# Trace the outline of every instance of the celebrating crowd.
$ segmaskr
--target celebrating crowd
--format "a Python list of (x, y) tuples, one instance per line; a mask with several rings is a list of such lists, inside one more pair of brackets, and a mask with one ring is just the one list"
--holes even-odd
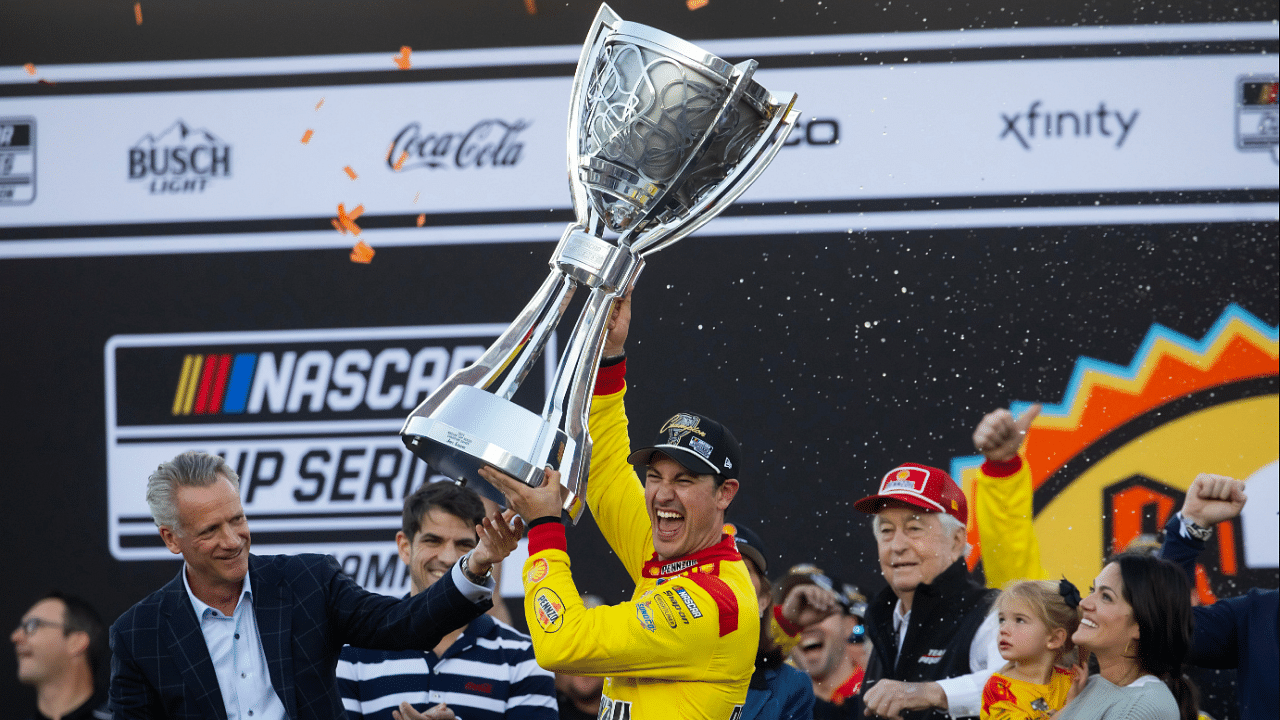
[[(564, 491), (554, 468), (536, 489), (488, 468), (482, 476), (506, 497), (509, 510), (488, 512), (473, 491), (448, 482), (423, 485), (407, 499), (396, 543), (410, 579), (410, 593), (397, 599), (364, 591), (325, 555), (253, 556), (236, 473), (218, 456), (189, 451), (163, 464), (148, 480), (147, 499), (164, 544), (185, 561), (177, 577), (123, 614), (110, 628), (111, 681), (96, 682), (105, 626), (85, 601), (56, 592), (34, 603), (12, 634), (22, 682), (35, 687), (39, 718), (420, 719), (546, 718), (759, 720), (823, 718), (1192, 719), (1200, 713), (1187, 666), (1237, 669), (1238, 716), (1246, 720), (1280, 717), (1276, 679), (1280, 674), (1277, 590), (1255, 590), (1202, 607), (1192, 606), (1195, 561), (1217, 524), (1238, 516), (1246, 501), (1242, 481), (1206, 474), (1193, 480), (1181, 510), (1170, 518), (1160, 552), (1117, 554), (1081, 589), (1044, 571), (1031, 521), (1031, 475), (1019, 449), (1037, 409), (1016, 418), (1003, 409), (983, 417), (973, 436), (984, 459), (974, 499), (987, 585), (979, 584), (966, 565), (969, 501), (946, 471), (910, 461), (890, 470), (853, 507), (868, 516), (886, 588), (871, 599), (824, 569), (837, 557), (794, 566), (772, 581), (766, 538), (729, 519), (736, 494), (755, 491), (743, 453), (730, 429), (710, 417), (678, 408), (646, 445), (633, 449), (625, 409), (629, 295), (614, 307), (590, 415), (593, 450), (586, 499), (597, 525), (636, 586), (630, 601), (609, 605), (584, 593), (561, 518)], [(491, 615), (494, 569), (527, 533), (529, 556), (521, 571), (528, 636)]]

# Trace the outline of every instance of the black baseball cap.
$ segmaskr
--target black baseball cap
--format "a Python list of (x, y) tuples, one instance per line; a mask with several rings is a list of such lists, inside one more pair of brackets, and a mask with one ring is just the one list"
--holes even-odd
[(688, 470), (701, 474), (716, 474), (726, 478), (736, 478), (741, 461), (739, 444), (730, 431), (718, 422), (698, 413), (682, 412), (676, 414), (664, 423), (653, 445), (634, 451), (627, 459), (633, 465), (648, 465), (654, 453), (661, 453), (676, 461)]

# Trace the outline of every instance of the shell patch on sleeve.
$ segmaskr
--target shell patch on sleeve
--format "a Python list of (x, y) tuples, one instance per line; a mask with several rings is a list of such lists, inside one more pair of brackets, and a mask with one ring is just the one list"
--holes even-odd
[(538, 558), (532, 565), (528, 572), (527, 579), (528, 583), (533, 584), (539, 582), (546, 577), (549, 571), (549, 566), (547, 561), (542, 558)]

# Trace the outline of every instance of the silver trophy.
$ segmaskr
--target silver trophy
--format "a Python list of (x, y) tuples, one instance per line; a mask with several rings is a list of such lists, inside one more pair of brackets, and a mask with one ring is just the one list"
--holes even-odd
[[(568, 132), (568, 172), (577, 222), (568, 225), (551, 259), (549, 276), (518, 317), (473, 365), (455, 372), (409, 415), (400, 433), (408, 448), (437, 470), (504, 505), (503, 496), (480, 477), (477, 470), (488, 464), (534, 487), (542, 485), (545, 465), (557, 468), (568, 492), (564, 507), (575, 524), (583, 509), (591, 446), (587, 425), (589, 406), (612, 306), (640, 273), (646, 256), (680, 240), (718, 215), (743, 193), (775, 157), (798, 118), (794, 94), (779, 99), (751, 79), (758, 64), (750, 59), (734, 66), (670, 34), (622, 19), (602, 4), (585, 43), (574, 78)], [(540, 416), (510, 401), (534, 366), (579, 285), (590, 292), (561, 358)]]

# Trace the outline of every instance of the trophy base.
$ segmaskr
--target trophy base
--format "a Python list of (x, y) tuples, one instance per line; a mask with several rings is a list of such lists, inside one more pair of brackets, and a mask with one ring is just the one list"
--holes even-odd
[[(568, 436), (535, 413), (473, 386), (462, 385), (453, 389), (449, 396), (428, 416), (410, 415), (401, 431), (402, 440), (412, 452), (438, 472), (448, 476), (504, 507), (507, 503), (502, 494), (479, 475), (480, 467), (491, 466), (533, 487), (541, 486), (545, 474), (543, 468), (548, 465), (558, 469), (568, 443)], [(575, 524), (585, 504), (571, 493), (564, 507)]]

